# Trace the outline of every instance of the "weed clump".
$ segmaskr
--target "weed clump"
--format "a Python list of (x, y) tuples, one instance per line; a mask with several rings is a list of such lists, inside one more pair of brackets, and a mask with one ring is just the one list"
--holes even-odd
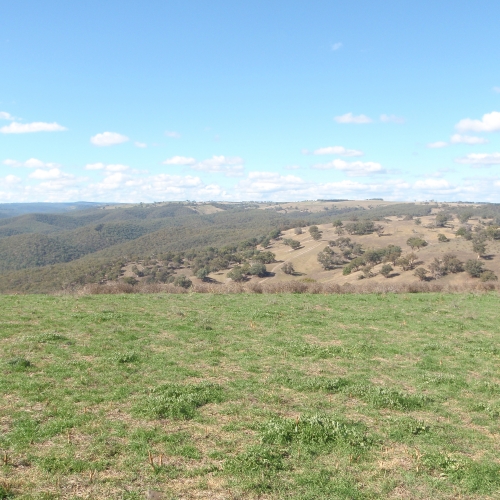
[(311, 416), (296, 419), (284, 418), (274, 418), (268, 421), (263, 428), (261, 438), (263, 443), (272, 444), (289, 445), (293, 443), (298, 443), (303, 445), (314, 446), (340, 443), (357, 448), (367, 448), (372, 442), (371, 438), (366, 433), (358, 424), (346, 423), (337, 420), (325, 415), (316, 414)]
[(7, 361), (7, 364), (14, 369), (20, 370), (28, 368), (33, 366), (31, 362), (28, 360), (24, 358), (20, 357), (16, 357)]
[(143, 405), (139, 405), (137, 409), (139, 413), (152, 418), (168, 418), (180, 420), (188, 420), (194, 418), (197, 409), (209, 403), (221, 402), (223, 399), (223, 392), (221, 387), (215, 384), (209, 383), (203, 383), (201, 384), (180, 385), (178, 384), (166, 384), (158, 387), (150, 393)]
[(426, 405), (430, 400), (428, 397), (416, 394), (408, 394), (392, 389), (378, 387), (374, 387), (368, 384), (360, 384), (349, 387), (348, 391), (350, 395), (358, 396), (375, 407), (378, 408), (387, 408), (399, 410), (408, 411), (419, 409)]

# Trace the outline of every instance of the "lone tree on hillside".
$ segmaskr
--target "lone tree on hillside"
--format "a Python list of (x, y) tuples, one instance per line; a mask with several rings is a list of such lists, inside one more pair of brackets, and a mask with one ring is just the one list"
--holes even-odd
[(393, 267), (389, 264), (384, 264), (381, 269), (380, 272), (385, 278), (388, 278), (393, 270)]
[(295, 271), (293, 264), (290, 262), (285, 262), (281, 269), (285, 274), (292, 275), (296, 272)]
[(420, 281), (425, 281), (427, 276), (428, 272), (425, 268), (421, 267), (420, 267), (415, 270), (414, 275), (418, 277)]
[(297, 227), (294, 229), (294, 233), (297, 235), (299, 235), (303, 233), (303, 231), (301, 227)]
[(438, 227), (445, 227), (447, 222), (452, 218), (449, 214), (442, 212), (441, 212), (436, 215), (435, 220), (435, 226)]
[(477, 238), (472, 240), (473, 246), (473, 250), (477, 255), (477, 259), (478, 259), (486, 253), (486, 244), (483, 238)]
[(294, 250), (298, 249), (301, 245), (299, 241), (291, 239), (292, 238), (286, 238), (288, 239), (284, 239), (283, 242), (285, 245), (289, 246)]
[(465, 271), (472, 277), (480, 277), (484, 270), (483, 267), (484, 267), (484, 263), (480, 261), (471, 259), (470, 259), (466, 262), (465, 267)]
[(417, 237), (411, 237), (406, 241), (407, 245), (411, 247), (412, 251), (413, 250), (417, 249), (417, 252), (421, 248), (427, 246), (428, 244), (426, 241), (421, 238)]
[(317, 240), (321, 239), (322, 233), (319, 229), (317, 225), (313, 225), (309, 228), (309, 232), (312, 238), (317, 241)]

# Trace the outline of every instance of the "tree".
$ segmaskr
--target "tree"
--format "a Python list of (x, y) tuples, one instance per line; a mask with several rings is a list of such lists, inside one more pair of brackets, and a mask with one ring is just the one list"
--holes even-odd
[(192, 281), (189, 279), (184, 275), (179, 275), (174, 279), (173, 283), (176, 287), (177, 286), (185, 288), (188, 288), (192, 286)]
[(135, 285), (139, 282), (137, 279), (131, 276), (127, 277), (126, 277), (123, 279), (124, 283), (134, 286)]
[(343, 222), (339, 219), (337, 219), (333, 221), (332, 224), (334, 228), (338, 228), (343, 226)]
[(477, 260), (469, 259), (465, 264), (465, 271), (472, 277), (480, 277), (480, 276), (484, 270), (483, 267), (484, 267), (484, 263), (482, 262)]
[(477, 239), (473, 239), (473, 251), (478, 255), (478, 259), (483, 255), (486, 253), (486, 244), (484, 240), (479, 238)]
[(449, 238), (447, 238), (445, 234), (439, 233), (438, 236), (438, 241), (441, 242), (448, 242), (450, 241)]
[(207, 268), (203, 267), (197, 271), (196, 276), (197, 278), (203, 280), (201, 281), (206, 281), (206, 278), (207, 280), (209, 274), (209, 270)]
[(264, 264), (260, 262), (256, 262), (251, 265), (249, 270), (248, 272), (250, 275), (262, 277), (266, 276), (267, 272), (266, 268)]
[(480, 275), (480, 281), (483, 282), (490, 281), (494, 281), (498, 280), (498, 278), (493, 271), (489, 270), (484, 270)]
[(436, 215), (435, 220), (435, 226), (438, 227), (445, 227), (447, 222), (452, 218), (449, 214), (442, 212), (441, 212)]
[(407, 245), (411, 247), (413, 251), (416, 248), (418, 250), (423, 247), (427, 246), (428, 244), (426, 241), (418, 237), (411, 237), (406, 241)]
[(471, 210), (465, 210), (458, 215), (458, 218), (461, 223), (467, 223), (470, 218), (474, 215), (474, 212)]
[(381, 269), (380, 273), (387, 279), (393, 270), (393, 267), (389, 264), (384, 264)]
[(245, 274), (240, 266), (235, 266), (232, 270), (228, 272), (227, 277), (236, 282), (240, 282), (245, 280), (246, 278)]
[(285, 264), (283, 264), (282, 268), (281, 268), (284, 273), (289, 275), (293, 275), (295, 272), (293, 264), (290, 262), (285, 262)]
[(317, 241), (317, 240), (321, 239), (322, 233), (316, 225), (312, 225), (309, 229), (309, 232), (312, 238)]
[(330, 247), (325, 247), (324, 251), (319, 252), (317, 258), (318, 261), (322, 266), (325, 270), (330, 270), (334, 268), (338, 264), (338, 260), (333, 251)]
[(298, 249), (301, 245), (299, 241), (288, 238), (289, 239), (284, 239), (283, 242), (285, 245), (289, 246), (294, 250)]
[(416, 225), (421, 225), (422, 223), (421, 219), (420, 218), (416, 218), (414, 221)]
[(428, 272), (425, 268), (421, 267), (420, 267), (415, 270), (414, 275), (418, 277), (420, 281), (425, 281), (427, 276)]
[(381, 237), (383, 234), (385, 230), (385, 227), (379, 224), (377, 225), (375, 225), (374, 229), (378, 236)]
[(303, 231), (301, 227), (297, 227), (294, 229), (294, 233), (297, 235), (299, 235), (303, 233)]
[(442, 263), (445, 274), (448, 273), (458, 273), (464, 271), (463, 266), (464, 266), (463, 262), (458, 259), (453, 253), (447, 253), (443, 255)]

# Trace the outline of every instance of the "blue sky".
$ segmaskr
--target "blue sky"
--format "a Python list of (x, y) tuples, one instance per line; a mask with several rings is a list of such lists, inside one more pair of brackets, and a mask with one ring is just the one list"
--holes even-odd
[(143, 1), (117, 0), (83, 2), (18, 0), (3, 3), (0, 18), (0, 202), (43, 201), (73, 201), (144, 202), (168, 200), (264, 200), (287, 201), (323, 198), (414, 200), (468, 200), (500, 202), (500, 4), (497, 0), (421, 2), (398, 0), (304, 1), (254, 0), (250, 3), (225, 0)]

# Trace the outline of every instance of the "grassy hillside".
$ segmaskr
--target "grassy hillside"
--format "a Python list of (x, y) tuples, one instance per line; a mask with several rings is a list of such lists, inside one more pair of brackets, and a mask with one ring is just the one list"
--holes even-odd
[(498, 294), (357, 295), (331, 296), (311, 295), (219, 295), (6, 296), (0, 297), (0, 499), (142, 499), (149, 489), (158, 493), (154, 498), (367, 499), (495, 499), (500, 491), (499, 429), (500, 399)]
[[(500, 205), (387, 203), (377, 199), (361, 202), (324, 201), (271, 204), (245, 203), (159, 203), (144, 205), (102, 207), (65, 214), (32, 214), (0, 221), (0, 273), (0, 292), (50, 292), (91, 283), (109, 284), (127, 280), (141, 284), (164, 283), (187, 277), (194, 283), (198, 280), (225, 283), (237, 273), (244, 281), (252, 283), (303, 280), (325, 284), (355, 284), (361, 279), (380, 284), (405, 285), (420, 280), (442, 279), (445, 284), (468, 285), (488, 271), (491, 283), (500, 273), (499, 245), (500, 241)], [(466, 262), (479, 256), (479, 266), (484, 268), (474, 276), (466, 272)], [(254, 265), (260, 252), (267, 252), (273, 259), (264, 259), (265, 270), (257, 272)], [(388, 257), (388, 247), (397, 247), (400, 259)], [(413, 239), (426, 244), (417, 248), (408, 243)], [(486, 247), (479, 254), (474, 248), (476, 242)], [(452, 256), (456, 264), (451, 271), (447, 263)], [(312, 226), (319, 226), (316, 235), (309, 233)], [(411, 261), (409, 265), (403, 263), (408, 257)]]

